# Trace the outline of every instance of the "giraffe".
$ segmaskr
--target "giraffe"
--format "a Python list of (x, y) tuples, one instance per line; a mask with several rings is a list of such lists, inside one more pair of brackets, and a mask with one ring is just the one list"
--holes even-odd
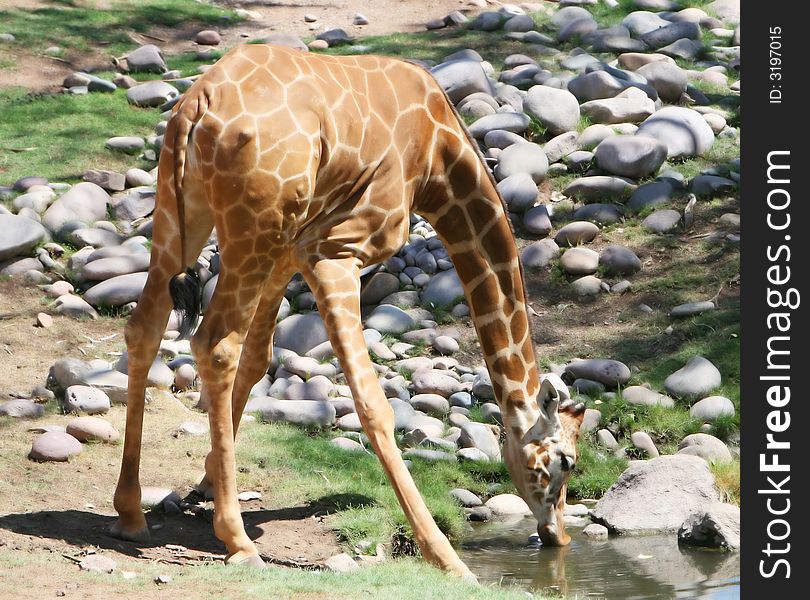
[(408, 239), (410, 211), (428, 219), (447, 248), (463, 284), (502, 416), (506, 437), (503, 456), (515, 485), (537, 519), (540, 538), (547, 545), (567, 545), (562, 515), (568, 478), (577, 458), (576, 441), (585, 406), (571, 402), (565, 384), (556, 376), (539, 377), (527, 313), (523, 277), (510, 224), (492, 175), (441, 87), (424, 69), (404, 61), (373, 56), (333, 57), (266, 45), (242, 45), (230, 51), (198, 79), (172, 111), (160, 157), (151, 261), (144, 290), (124, 332), (130, 361), (124, 452), (113, 504), (119, 516), (111, 532), (124, 539), (143, 541), (150, 537), (140, 503), (139, 471), (146, 378), (173, 305), (186, 311), (184, 333), (196, 323), (199, 306), (199, 284), (190, 268), (215, 226), (219, 242), (221, 265), (217, 288), (191, 344), (208, 404), (211, 444), (201, 488), (214, 492), (214, 534), (226, 544), (228, 564), (262, 565), (255, 546), (245, 533), (237, 498), (234, 439), (251, 387), (265, 374), (272, 357), (272, 335), (280, 301), (290, 276), (299, 271), (310, 287), (351, 390), (361, 424), (396, 493), (424, 559), (449, 573), (475, 580), (432, 518), (401, 457), (394, 438), (393, 414), (375, 374), (363, 339), (359, 297), (361, 267), (388, 259)]

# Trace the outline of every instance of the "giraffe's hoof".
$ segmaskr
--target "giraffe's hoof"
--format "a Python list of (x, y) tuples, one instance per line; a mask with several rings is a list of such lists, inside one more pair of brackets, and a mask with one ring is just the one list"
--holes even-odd
[(462, 561), (446, 569), (446, 572), (451, 575), (459, 578), (466, 582), (474, 585), (478, 585), (478, 581), (476, 577)]
[(138, 527), (127, 527), (122, 524), (119, 518), (111, 527), (109, 532), (113, 536), (122, 539), (139, 543), (148, 543), (152, 537), (146, 525)]
[(236, 553), (226, 559), (226, 564), (230, 565), (243, 566), (253, 568), (264, 568), (265, 564), (261, 557), (257, 554)]

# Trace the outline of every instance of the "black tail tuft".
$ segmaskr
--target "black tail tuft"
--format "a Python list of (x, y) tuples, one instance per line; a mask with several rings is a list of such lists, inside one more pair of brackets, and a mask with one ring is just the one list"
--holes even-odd
[(183, 273), (178, 274), (171, 278), (168, 286), (175, 310), (181, 315), (181, 322), (179, 330), (180, 339), (186, 339), (195, 329), (202, 305), (202, 287), (199, 277), (196, 272), (189, 268)]

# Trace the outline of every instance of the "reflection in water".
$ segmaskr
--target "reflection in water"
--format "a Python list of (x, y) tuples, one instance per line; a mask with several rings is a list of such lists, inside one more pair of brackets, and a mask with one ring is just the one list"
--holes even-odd
[(477, 526), (461, 545), (461, 557), (482, 582), (513, 586), (568, 598), (586, 598), (590, 600), (625, 600), (670, 599), (733, 600), (739, 598), (739, 554), (679, 547), (676, 535), (633, 537), (612, 537), (607, 541), (593, 541), (584, 537), (579, 529), (571, 528), (572, 543), (564, 548), (541, 548), (529, 545), (526, 541), (536, 525), (529, 518), (508, 524), (493, 523)]

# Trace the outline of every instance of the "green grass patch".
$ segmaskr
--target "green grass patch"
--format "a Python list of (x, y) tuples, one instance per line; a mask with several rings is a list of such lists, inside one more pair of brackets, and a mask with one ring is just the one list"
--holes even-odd
[[(0, 163), (0, 182), (11, 183), (23, 176), (36, 175), (45, 177), (52, 181), (77, 182), (89, 167), (123, 171), (136, 166), (148, 169), (154, 165), (140, 162), (125, 154), (113, 152), (104, 147), (107, 138), (118, 135), (146, 136), (151, 134), (159, 116), (155, 109), (143, 109), (129, 106), (123, 89), (110, 94), (94, 93), (83, 96), (61, 95), (38, 96), (26, 94), (24, 90), (13, 89), (0, 91)], [(13, 152), (9, 148), (33, 148), (29, 151)]]
[(739, 506), (741, 497), (740, 488), (740, 462), (736, 460), (728, 462), (710, 462), (709, 466), (715, 478), (715, 485), (720, 493), (721, 497), (724, 502), (734, 504)]
[(570, 504), (575, 499), (598, 498), (615, 482), (627, 466), (627, 461), (606, 453), (583, 436), (578, 445), (579, 459), (568, 483), (568, 500)]

